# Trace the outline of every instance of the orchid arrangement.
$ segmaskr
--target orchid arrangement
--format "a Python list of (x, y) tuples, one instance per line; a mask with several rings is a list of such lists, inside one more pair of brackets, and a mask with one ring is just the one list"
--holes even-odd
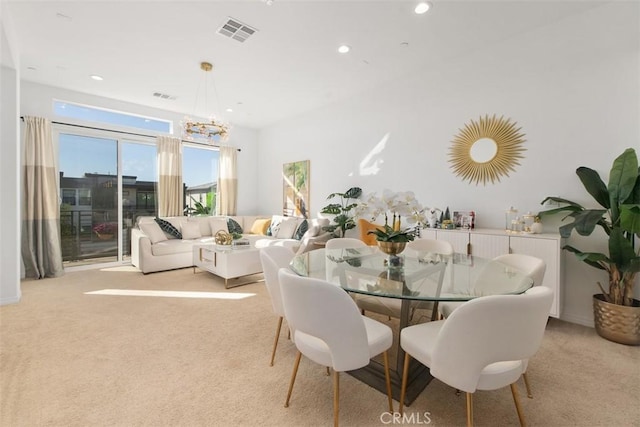
[[(415, 236), (415, 224), (421, 223), (425, 223), (426, 218), (424, 213), (425, 209), (416, 199), (414, 193), (410, 191), (402, 192), (393, 192), (389, 190), (384, 190), (381, 196), (373, 193), (363, 198), (361, 202), (356, 206), (356, 216), (364, 217), (365, 216), (375, 222), (379, 217), (384, 216), (385, 221), (384, 228), (370, 231), (369, 234), (375, 234), (378, 241), (391, 242), (408, 242), (414, 240)], [(414, 225), (413, 227), (403, 228), (403, 218), (405, 223)]]

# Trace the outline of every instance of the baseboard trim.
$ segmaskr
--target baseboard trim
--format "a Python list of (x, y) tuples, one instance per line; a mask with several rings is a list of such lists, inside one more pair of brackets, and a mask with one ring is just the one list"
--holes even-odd
[(593, 318), (579, 315), (575, 315), (564, 313), (563, 314), (560, 319), (568, 322), (594, 328), (594, 323)]
[(7, 298), (0, 298), (0, 306), (5, 305), (14, 304), (19, 302), (21, 298), (21, 295), (16, 296)]

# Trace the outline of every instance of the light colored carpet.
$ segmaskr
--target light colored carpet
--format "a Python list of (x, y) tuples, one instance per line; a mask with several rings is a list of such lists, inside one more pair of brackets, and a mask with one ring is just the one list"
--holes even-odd
[[(208, 273), (185, 269), (143, 276), (129, 267), (69, 273), (61, 278), (22, 282), (23, 297), (21, 303), (0, 307), (0, 426), (311, 426), (332, 424), (332, 383), (324, 369), (303, 358), (289, 409), (283, 405), (296, 351), (283, 330), (274, 368), (268, 365), (276, 322), (264, 284), (259, 282), (225, 291), (222, 280)], [(551, 319), (540, 351), (530, 363), (529, 372), (535, 399), (526, 399), (522, 383), (520, 387), (525, 417), (531, 426), (640, 426), (640, 348), (615, 344), (598, 337), (592, 329)], [(451, 426), (465, 425), (465, 398), (435, 379), (408, 409), (409, 420), (405, 423)], [(390, 418), (380, 418), (386, 407), (386, 396), (346, 374), (341, 377), (341, 425), (346, 426), (390, 425)], [(509, 389), (475, 393), (475, 421), (478, 426), (518, 425), (518, 421)], [(231, 294), (239, 299), (101, 295), (86, 293), (105, 289), (177, 291), (192, 291), (204, 296)]]

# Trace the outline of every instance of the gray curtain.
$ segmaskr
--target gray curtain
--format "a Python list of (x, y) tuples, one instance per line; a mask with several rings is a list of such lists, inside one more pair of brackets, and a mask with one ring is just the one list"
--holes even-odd
[(216, 202), (217, 210), (219, 215), (236, 215), (237, 205), (237, 149), (229, 146), (220, 146), (218, 188)]
[(52, 143), (51, 123), (48, 119), (33, 117), (25, 117), (24, 147), (22, 169), (22, 234), (21, 249), (26, 277), (42, 278), (47, 277), (56, 277), (64, 274), (61, 250), (59, 223), (58, 191), (55, 161), (56, 157)]
[(157, 154), (159, 178), (158, 183), (158, 216), (162, 217), (183, 215), (183, 195), (182, 162), (182, 144), (180, 138), (175, 138), (163, 136), (157, 137)]

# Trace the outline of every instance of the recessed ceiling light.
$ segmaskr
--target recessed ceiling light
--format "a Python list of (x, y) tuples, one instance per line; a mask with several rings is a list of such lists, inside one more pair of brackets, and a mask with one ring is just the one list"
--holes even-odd
[(350, 50), (350, 46), (346, 45), (341, 45), (340, 47), (339, 45), (338, 52), (341, 53), (348, 53)]
[(100, 81), (104, 80), (103, 77), (102, 77), (98, 75), (92, 75), (90, 76), (93, 80)]
[(227, 108), (226, 111), (231, 113), (232, 111), (233, 113), (233, 109), (231, 108)]
[(423, 14), (427, 12), (431, 7), (432, 6), (431, 3), (427, 2), (421, 2), (415, 7), (414, 12), (417, 14)]

